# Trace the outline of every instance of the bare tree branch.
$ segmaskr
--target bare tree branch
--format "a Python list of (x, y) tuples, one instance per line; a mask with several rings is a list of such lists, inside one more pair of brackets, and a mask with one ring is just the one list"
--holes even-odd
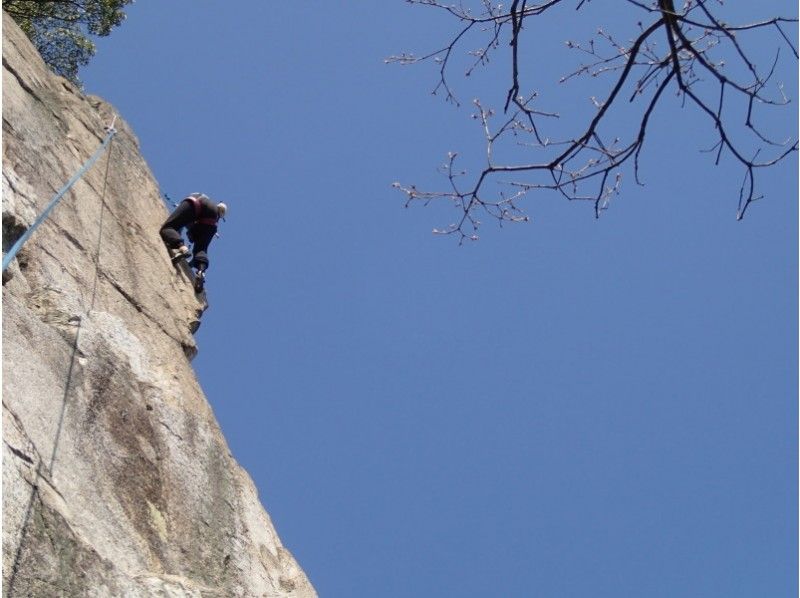
[[(446, 100), (458, 104), (448, 76), (458, 51), (474, 33), (488, 36), (478, 49), (466, 52), (477, 59), (465, 72), (487, 64), (489, 55), (507, 43), (509, 47), (510, 78), (503, 104), (504, 119), (495, 126), (496, 112), (476, 99), (474, 117), (481, 125), (485, 142), (485, 165), (473, 179), (456, 165), (457, 153), (451, 152), (442, 170), (448, 180), (448, 191), (423, 191), (414, 186), (395, 184), (407, 196), (406, 205), (419, 201), (450, 200), (461, 213), (457, 221), (435, 233), (456, 235), (462, 241), (477, 238), (480, 213), (487, 214), (501, 223), (528, 221), (518, 202), (533, 191), (550, 190), (569, 200), (592, 201), (596, 217), (608, 207), (609, 200), (620, 191), (623, 172), (629, 168), (636, 183), (642, 185), (640, 170), (645, 138), (654, 112), (672, 88), (684, 105), (694, 106), (712, 124), (716, 139), (712, 147), (717, 165), (728, 154), (744, 171), (736, 217), (741, 219), (751, 203), (758, 199), (756, 172), (775, 165), (798, 149), (797, 139), (776, 140), (758, 126), (756, 115), (758, 108), (782, 108), (789, 103), (782, 87), (771, 82), (778, 69), (781, 45), (787, 45), (797, 60), (797, 47), (780, 25), (797, 22), (796, 18), (777, 16), (749, 23), (729, 24), (720, 17), (722, 3), (717, 0), (686, 0), (679, 11), (672, 0), (627, 0), (633, 19), (639, 18), (637, 35), (626, 43), (600, 28), (587, 45), (568, 40), (567, 47), (590, 59), (560, 79), (561, 84), (583, 77), (614, 77), (604, 95), (590, 97), (597, 109), (575, 136), (547, 136), (548, 122), (561, 122), (556, 129), (563, 130), (565, 125), (556, 112), (540, 109), (538, 91), (523, 92), (531, 72), (521, 48), (526, 21), (550, 16), (567, 1), (512, 0), (509, 6), (490, 0), (481, 0), (474, 11), (463, 4), (445, 4), (437, 0), (406, 0), (410, 3), (441, 9), (459, 22), (459, 29), (450, 42), (437, 51), (418, 57), (408, 53), (391, 57), (386, 61), (408, 64), (434, 59), (439, 67), (439, 80), (433, 91), (446, 90)], [(778, 46), (764, 71), (741, 36), (774, 29)], [(610, 113), (626, 114), (644, 100), (630, 124), (635, 125), (631, 133), (608, 134)], [(497, 163), (495, 149), (512, 145), (521, 156), (532, 154), (539, 158), (515, 163)], [(489, 191), (488, 181), (496, 183), (501, 191)], [(587, 0), (577, 1), (576, 11), (588, 5)], [(657, 41), (662, 30), (667, 49)], [(742, 109), (741, 121), (730, 113)], [(628, 104), (619, 104), (624, 93)]]

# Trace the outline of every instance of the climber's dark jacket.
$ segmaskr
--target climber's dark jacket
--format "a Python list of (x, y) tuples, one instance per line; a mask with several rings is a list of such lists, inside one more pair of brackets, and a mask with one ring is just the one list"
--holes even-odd
[(187, 237), (193, 245), (193, 254), (192, 265), (200, 269), (207, 269), (209, 264), (207, 250), (217, 230), (218, 215), (217, 204), (204, 194), (198, 193), (193, 193), (183, 200), (170, 215), (160, 229), (160, 234), (166, 246), (171, 249), (176, 249), (183, 245), (181, 230), (187, 226)]

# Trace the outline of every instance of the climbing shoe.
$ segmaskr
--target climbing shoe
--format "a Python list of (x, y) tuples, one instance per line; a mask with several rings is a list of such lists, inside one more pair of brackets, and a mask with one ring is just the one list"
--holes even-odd
[(171, 258), (172, 262), (175, 263), (182, 259), (187, 259), (190, 255), (190, 251), (185, 245), (181, 245), (179, 248), (170, 250)]
[(195, 292), (199, 294), (203, 291), (204, 287), (205, 277), (205, 270), (198, 270), (195, 275), (194, 282), (194, 288)]

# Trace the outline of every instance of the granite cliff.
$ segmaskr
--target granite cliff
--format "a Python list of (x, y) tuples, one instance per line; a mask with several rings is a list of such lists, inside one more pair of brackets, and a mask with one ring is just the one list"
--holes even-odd
[[(316, 595), (310, 582), (280, 540), (250, 478), (234, 460), (189, 362), (197, 351), (193, 333), (206, 306), (184, 274), (171, 265), (157, 232), (166, 215), (157, 184), (139, 151), (137, 139), (126, 123), (118, 118), (115, 137), (104, 155), (77, 183), (27, 243), (3, 278), (3, 595), (17, 597), (90, 596), (303, 597)], [(54, 194), (98, 148), (115, 110), (97, 97), (86, 96), (64, 79), (51, 74), (18, 26), (3, 14), (3, 151), (2, 212), (4, 252), (29, 226)]]

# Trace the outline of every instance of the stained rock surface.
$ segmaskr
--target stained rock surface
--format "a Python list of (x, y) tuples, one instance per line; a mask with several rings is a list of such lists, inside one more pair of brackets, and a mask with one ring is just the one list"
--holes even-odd
[[(156, 183), (140, 153), (136, 137), (123, 120), (113, 123), (118, 133), (96, 164), (80, 179), (28, 242), (3, 278), (3, 596), (16, 597), (89, 596), (245, 597), (316, 596), (308, 579), (279, 538), (248, 475), (233, 458), (189, 362), (198, 350), (192, 335), (206, 306), (205, 298), (196, 296), (186, 275), (171, 265), (157, 232), (167, 214)], [(51, 74), (17, 25), (3, 13), (3, 150), (2, 213), (4, 252), (28, 228), (50, 199), (99, 147), (115, 109), (97, 97), (85, 96), (66, 80)]]

